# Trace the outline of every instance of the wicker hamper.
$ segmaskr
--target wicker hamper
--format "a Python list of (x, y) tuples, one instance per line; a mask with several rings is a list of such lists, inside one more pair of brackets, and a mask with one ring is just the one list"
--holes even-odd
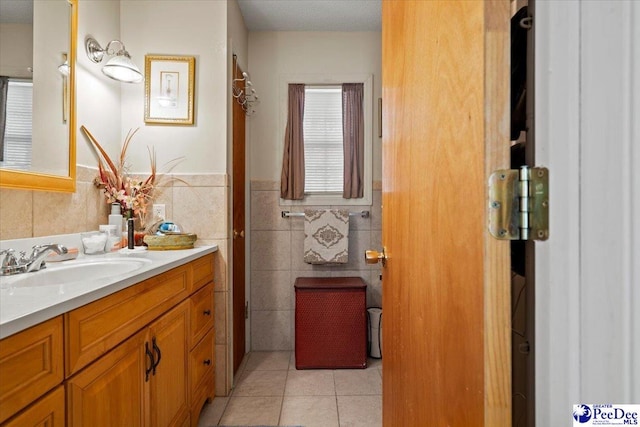
[(300, 277), (295, 280), (295, 356), (297, 369), (342, 368), (366, 368), (367, 358), (366, 292), (366, 284), (360, 277), (342, 277), (314, 278)]

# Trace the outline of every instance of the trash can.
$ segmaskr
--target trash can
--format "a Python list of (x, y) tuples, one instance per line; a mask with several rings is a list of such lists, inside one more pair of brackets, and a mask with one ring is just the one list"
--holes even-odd
[(382, 356), (382, 337), (381, 333), (382, 323), (382, 309), (378, 307), (372, 307), (367, 309), (369, 326), (368, 330), (369, 352), (370, 357), (380, 359)]

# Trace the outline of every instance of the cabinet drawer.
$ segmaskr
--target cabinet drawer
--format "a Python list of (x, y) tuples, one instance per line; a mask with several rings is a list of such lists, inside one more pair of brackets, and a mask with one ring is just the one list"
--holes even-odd
[(191, 310), (191, 331), (190, 348), (200, 341), (203, 337), (213, 325), (214, 321), (213, 283), (210, 283), (196, 293), (190, 298)]
[(23, 412), (5, 424), (4, 427), (53, 427), (64, 426), (65, 420), (65, 401), (64, 386), (61, 385), (53, 391), (45, 396), (29, 407)]
[(2, 422), (62, 382), (64, 376), (63, 369), (63, 327), (62, 316), (57, 317), (2, 340), (0, 346), (0, 422)]
[(192, 292), (198, 289), (203, 286), (209, 282), (213, 281), (214, 269), (214, 254), (213, 253), (204, 256), (196, 260), (191, 263), (193, 270), (193, 285)]
[(120, 343), (183, 299), (188, 296), (192, 284), (191, 264), (187, 264), (154, 277), (65, 314), (66, 372), (68, 377)]
[(207, 388), (214, 384), (214, 368), (215, 364), (214, 353), (214, 334), (211, 330), (190, 353), (189, 363), (191, 396), (195, 396), (200, 388)]

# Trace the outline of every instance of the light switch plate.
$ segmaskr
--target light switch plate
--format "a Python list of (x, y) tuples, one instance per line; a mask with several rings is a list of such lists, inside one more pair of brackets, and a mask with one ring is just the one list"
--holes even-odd
[(166, 213), (165, 204), (153, 204), (152, 208), (153, 216), (154, 221), (163, 220), (167, 219), (166, 218)]

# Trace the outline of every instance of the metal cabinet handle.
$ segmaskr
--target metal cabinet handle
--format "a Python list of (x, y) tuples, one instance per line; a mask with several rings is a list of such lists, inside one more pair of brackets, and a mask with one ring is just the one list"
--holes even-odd
[(210, 316), (211, 314), (211, 310), (209, 309), (207, 309), (203, 311), (203, 315)]
[(203, 363), (205, 365), (210, 366), (212, 362), (211, 363), (211, 359), (205, 359)]
[(243, 238), (244, 238), (245, 234), (244, 230), (242, 230), (238, 232), (237, 230), (233, 230), (233, 239), (237, 239), (238, 237)]
[(148, 357), (149, 361), (149, 367), (145, 369), (145, 382), (149, 382), (149, 376), (151, 372), (154, 367), (154, 358), (152, 352), (150, 351), (149, 344), (148, 342), (145, 342), (145, 355)]
[(155, 375), (156, 373), (156, 369), (159, 364), (161, 360), (161, 352), (156, 342), (156, 338), (154, 336), (152, 339), (152, 345), (154, 350), (157, 354), (157, 358), (156, 362), (152, 365), (152, 374)]

